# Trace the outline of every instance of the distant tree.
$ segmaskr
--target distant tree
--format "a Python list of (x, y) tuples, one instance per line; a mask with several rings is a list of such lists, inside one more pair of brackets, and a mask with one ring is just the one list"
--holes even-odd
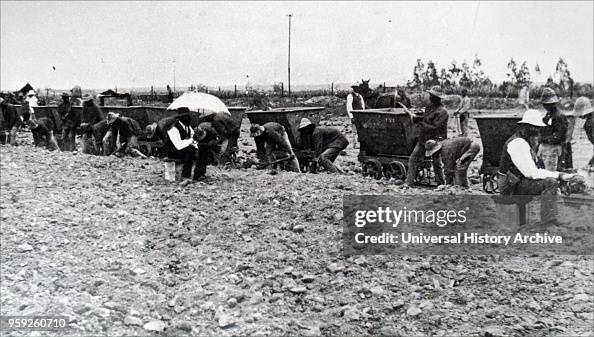
[(556, 73), (559, 79), (559, 89), (563, 95), (568, 93), (573, 98), (573, 91), (574, 81), (569, 70), (568, 69), (568, 65), (564, 58), (560, 58), (556, 65)]
[(516, 62), (512, 57), (507, 65), (508, 71), (507, 75), (509, 82), (513, 84), (517, 87), (521, 87), (525, 85), (530, 83), (530, 71), (527, 65), (527, 61), (524, 61), (519, 68)]
[(435, 64), (433, 61), (429, 60), (427, 64), (426, 70), (424, 74), (424, 81), (423, 83), (426, 88), (439, 84), (439, 78)]

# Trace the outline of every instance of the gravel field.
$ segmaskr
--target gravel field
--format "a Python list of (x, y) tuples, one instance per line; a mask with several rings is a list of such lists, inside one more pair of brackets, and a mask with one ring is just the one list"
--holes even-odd
[[(159, 159), (97, 157), (74, 153), (49, 152), (32, 146), (28, 134), (23, 136), (24, 146), (0, 146), (1, 192), (1, 315), (67, 315), (69, 335), (167, 335), (254, 336), (275, 335), (498, 336), (592, 336), (593, 317), (593, 256), (504, 257), (500, 256), (375, 256), (341, 257), (342, 199), (343, 194), (388, 194), (447, 193), (416, 189), (404, 190), (398, 186), (365, 178), (358, 174), (344, 175), (277, 173), (252, 169), (225, 170), (209, 166), (207, 181), (198, 183), (173, 183), (165, 181)], [(355, 164), (357, 150), (350, 149), (338, 160), (345, 168)], [(239, 146), (246, 149), (253, 147), (245, 119)], [(588, 159), (592, 149), (579, 138), (578, 157)], [(478, 183), (470, 193), (483, 194)], [(336, 125), (346, 125), (343, 119), (327, 122)], [(49, 335), (45, 331), (26, 335)], [(62, 336), (65, 331), (48, 333)]]

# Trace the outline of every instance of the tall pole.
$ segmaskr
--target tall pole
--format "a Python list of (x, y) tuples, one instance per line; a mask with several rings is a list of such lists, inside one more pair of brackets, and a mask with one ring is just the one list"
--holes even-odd
[(175, 94), (176, 88), (176, 61), (174, 57), (172, 61), (173, 63), (173, 91)]
[(292, 14), (288, 14), (289, 20), (289, 25), (288, 44), (288, 92), (289, 98), (291, 95), (291, 64), (290, 60), (291, 50), (291, 20), (293, 15)]

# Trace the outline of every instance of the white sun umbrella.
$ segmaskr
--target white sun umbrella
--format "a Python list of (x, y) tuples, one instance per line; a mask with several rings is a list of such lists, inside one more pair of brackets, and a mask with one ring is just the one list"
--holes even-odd
[(231, 114), (223, 102), (217, 97), (209, 94), (197, 92), (187, 92), (178, 97), (166, 110), (175, 110), (182, 107), (186, 107), (191, 111), (198, 112), (205, 116), (219, 112)]

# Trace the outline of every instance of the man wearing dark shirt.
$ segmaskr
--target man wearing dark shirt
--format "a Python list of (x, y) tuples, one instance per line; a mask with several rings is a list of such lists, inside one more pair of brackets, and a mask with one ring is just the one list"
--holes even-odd
[(58, 112), (62, 120), (62, 146), (64, 151), (75, 151), (76, 149), (75, 139), (76, 133), (76, 129), (81, 125), (82, 119), (81, 113), (77, 110), (72, 108), (70, 101), (70, 95), (67, 93), (62, 93), (62, 101), (58, 107)]
[(561, 157), (563, 145), (566, 139), (568, 127), (568, 119), (558, 109), (557, 104), (559, 100), (553, 89), (549, 88), (544, 88), (542, 93), (541, 102), (547, 112), (542, 121), (547, 125), (543, 128), (541, 141), (540, 158), (544, 164), (544, 168), (550, 171), (556, 171), (561, 168), (565, 167), (565, 163), (559, 163), (559, 157)]
[(225, 164), (231, 162), (231, 153), (237, 149), (237, 142), (240, 135), (240, 126), (235, 124), (230, 114), (224, 113), (216, 113), (203, 117), (199, 120), (202, 122), (210, 122), (212, 127), (218, 135), (218, 140), (220, 147), (220, 163)]
[[(120, 144), (116, 148), (116, 153), (127, 152), (133, 153), (138, 155), (138, 136), (141, 134), (142, 130), (138, 122), (131, 118), (125, 117), (121, 117), (118, 113), (109, 112), (107, 116), (107, 125), (109, 126), (109, 130), (104, 138), (110, 138), (110, 144), (117, 145), (116, 141), (119, 135), (119, 140)], [(105, 141), (104, 146), (105, 148)]]
[[(442, 89), (438, 86), (434, 86), (428, 91), (429, 95), (430, 103), (422, 117), (415, 117), (414, 121), (419, 132), (417, 142), (414, 149), (409, 158), (407, 174), (405, 183), (409, 186), (413, 185), (417, 172), (417, 168), (420, 162), (424, 159), (425, 151), (425, 144), (427, 140), (439, 140), (447, 138), (447, 134), (448, 112), (442, 104), (441, 100), (444, 96)], [(438, 185), (442, 185), (446, 182), (443, 170), (443, 165), (440, 153), (438, 152), (432, 155), (432, 160), (436, 181)]]
[(302, 139), (311, 137), (310, 147), (315, 153), (314, 162), (318, 162), (330, 173), (336, 173), (341, 171), (333, 163), (341, 152), (347, 147), (349, 143), (346, 137), (339, 131), (335, 129), (318, 127), (307, 118), (303, 118), (300, 123), (299, 130), (302, 136)]
[(296, 172), (300, 172), (299, 164), (291, 146), (288, 136), (285, 129), (281, 124), (274, 122), (268, 122), (263, 125), (253, 124), (250, 129), (250, 133), (256, 143), (258, 159), (266, 166), (269, 166), (275, 159), (273, 155), (273, 151), (280, 151), (285, 153), (290, 158), (285, 161), (285, 168), (290, 171)]
[(45, 146), (49, 150), (59, 150), (59, 147), (53, 133), (54, 128), (53, 123), (49, 118), (43, 117), (35, 120), (29, 119), (26, 123), (29, 127), (32, 133), (34, 141), (34, 145), (38, 147)]
[(467, 173), (469, 167), (471, 163), (480, 151), (480, 145), (469, 138), (465, 137), (458, 137), (444, 140), (440, 142), (433, 140), (429, 140), (425, 143), (426, 157), (431, 157), (437, 152), (441, 152), (441, 157), (443, 161), (446, 184), (451, 185), (456, 185), (469, 188), (469, 183)]
[(0, 98), (0, 131), (6, 134), (9, 138), (7, 142), (11, 145), (16, 145), (16, 137), (18, 130), (22, 124), (22, 120), (17, 111), (15, 106)]

